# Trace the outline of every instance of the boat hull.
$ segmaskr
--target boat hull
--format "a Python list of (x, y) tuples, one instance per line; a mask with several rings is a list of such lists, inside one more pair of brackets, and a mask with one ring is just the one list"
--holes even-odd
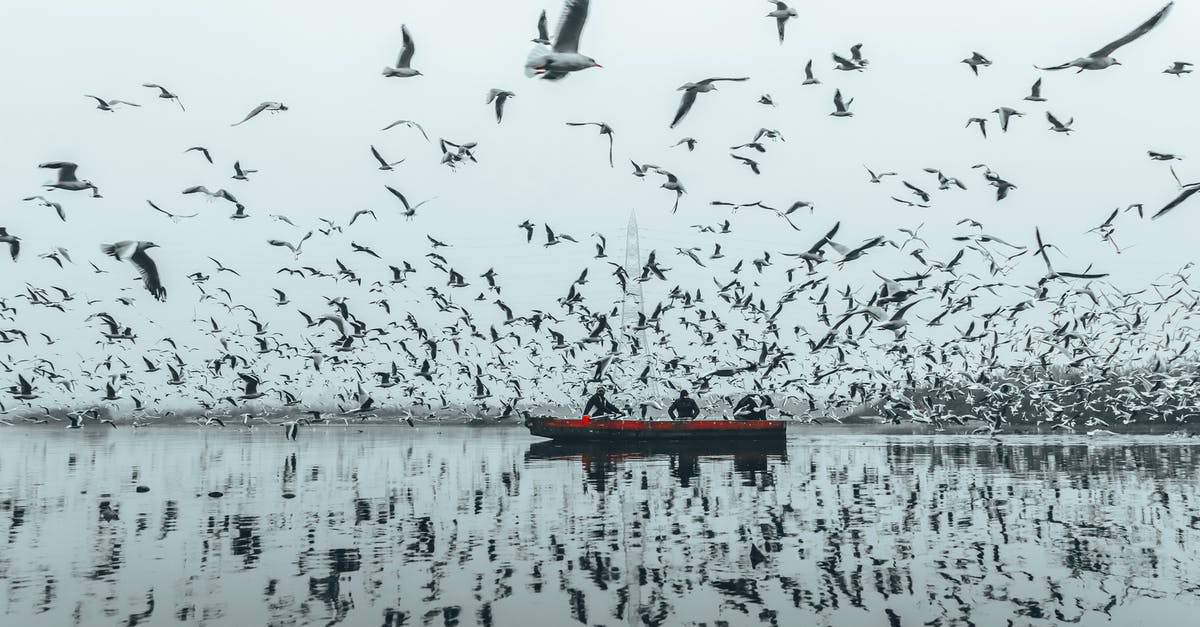
[(763, 420), (732, 421), (726, 420), (692, 420), (668, 421), (564, 419), (549, 417), (528, 417), (524, 423), (533, 435), (559, 440), (590, 441), (661, 441), (738, 439), (743, 440), (784, 440), (786, 436), (786, 425), (783, 421)]

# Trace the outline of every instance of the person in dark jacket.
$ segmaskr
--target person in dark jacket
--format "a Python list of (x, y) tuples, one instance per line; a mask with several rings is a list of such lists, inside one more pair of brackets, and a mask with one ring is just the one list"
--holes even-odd
[(604, 387), (598, 387), (594, 395), (590, 397), (583, 411), (583, 415), (597, 416), (608, 415), (615, 415), (621, 413), (617, 407), (607, 400)]
[(769, 396), (764, 394), (752, 394), (745, 395), (734, 407), (733, 412), (734, 420), (767, 420), (767, 410), (774, 407), (773, 402)]
[(695, 419), (699, 414), (699, 408), (696, 402), (690, 398), (688, 391), (681, 391), (679, 397), (672, 403), (668, 409), (668, 414), (673, 420), (678, 419)]

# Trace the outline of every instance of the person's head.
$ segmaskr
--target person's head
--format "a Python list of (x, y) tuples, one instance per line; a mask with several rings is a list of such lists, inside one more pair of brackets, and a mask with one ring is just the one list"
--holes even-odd
[(685, 390), (681, 390), (680, 393), (680, 398), (688, 398), (689, 396), (689, 392)]
[(601, 395), (602, 397), (605, 393), (605, 388), (601, 386), (597, 388), (596, 393), (597, 395)]

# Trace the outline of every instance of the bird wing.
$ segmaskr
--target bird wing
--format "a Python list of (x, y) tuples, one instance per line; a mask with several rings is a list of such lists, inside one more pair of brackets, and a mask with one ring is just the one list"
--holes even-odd
[(395, 189), (389, 186), (384, 186), (387, 190), (398, 198), (402, 203), (407, 211), (411, 211), (410, 206), (407, 200), (402, 193)]
[(694, 103), (697, 97), (697, 92), (690, 90), (685, 90), (681, 99), (679, 107), (669, 127), (674, 128), (690, 110)]
[(589, 0), (566, 0), (560, 20), (553, 46), (555, 52), (566, 52), (577, 53), (581, 34), (588, 14), (589, 6)]
[(415, 52), (415, 45), (406, 25), (402, 25), (402, 34), (403, 46), (398, 59), (397, 68), (409, 68), (413, 56)]
[(146, 289), (154, 296), (156, 300), (165, 301), (166, 295), (166, 291), (161, 283), (157, 267), (154, 261), (148, 256), (144, 250), (139, 250), (130, 257), (130, 261), (137, 268), (143, 279)]
[(835, 62), (840, 65), (847, 66), (855, 66), (856, 64), (849, 60), (841, 56), (836, 53), (832, 53), (832, 57)]
[(537, 27), (539, 39), (543, 41), (549, 41), (549, 38), (546, 11), (543, 9), (538, 20)]
[(236, 126), (241, 124), (245, 122), (254, 117), (263, 111), (266, 110), (270, 103), (264, 102), (257, 106), (242, 120), (231, 125), (232, 126)]
[(1048, 110), (1046, 113), (1047, 120), (1055, 127), (1061, 128), (1063, 126), (1059, 120)]
[(373, 145), (370, 148), (371, 152), (374, 157), (382, 166), (386, 167), (389, 165)]
[(59, 170), (58, 176), (60, 181), (76, 181), (75, 173), (78, 166), (74, 162), (56, 161), (39, 164), (39, 168), (55, 169)]
[(1183, 192), (1152, 216), (1151, 219), (1157, 219), (1185, 201), (1200, 190), (1200, 184), (1194, 184), (1185, 188)]
[(1175, 2), (1168, 2), (1168, 3), (1153, 16), (1136, 28), (1127, 34), (1092, 53), (1091, 57), (1105, 57), (1110, 55), (1121, 47), (1136, 40), (1144, 35), (1157, 26), (1167, 15)]
[(845, 105), (841, 94), (840, 89), (835, 91), (834, 100), (835, 108), (839, 111), (845, 111)]

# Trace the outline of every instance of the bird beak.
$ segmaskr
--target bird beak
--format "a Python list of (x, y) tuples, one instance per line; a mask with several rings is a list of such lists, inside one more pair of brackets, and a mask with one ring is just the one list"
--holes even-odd
[(594, 63), (594, 67), (600, 68), (604, 67), (601, 64), (593, 62)]

